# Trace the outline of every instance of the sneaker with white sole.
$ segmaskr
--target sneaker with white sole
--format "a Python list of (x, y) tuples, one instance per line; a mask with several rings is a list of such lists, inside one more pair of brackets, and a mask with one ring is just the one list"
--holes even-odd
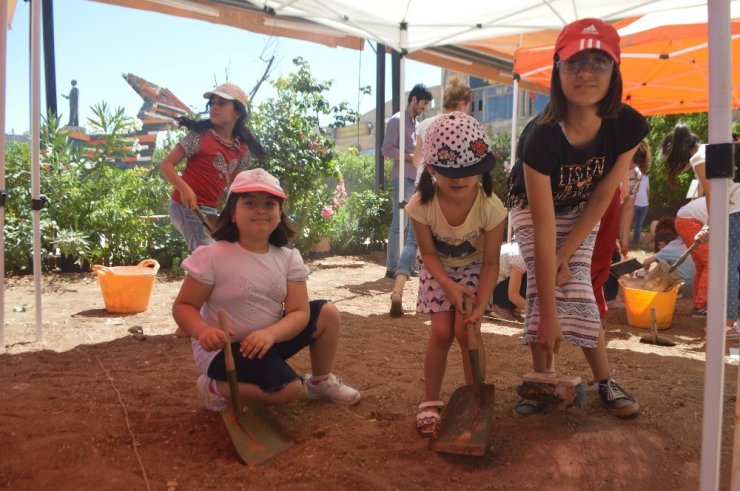
[(196, 385), (199, 392), (204, 399), (205, 405), (207, 409), (216, 412), (222, 411), (228, 404), (228, 399), (223, 396), (219, 393), (213, 393), (217, 389), (215, 385), (215, 381), (205, 375), (200, 375), (197, 380)]
[(607, 408), (609, 413), (615, 416), (622, 418), (630, 417), (636, 415), (639, 411), (639, 405), (634, 397), (624, 389), (613, 379), (610, 379), (595, 383), (596, 388), (603, 403)]
[(308, 399), (317, 400), (324, 399), (329, 400), (335, 403), (345, 405), (353, 405), (359, 402), (361, 395), (359, 391), (345, 384), (333, 374), (329, 374), (328, 378), (315, 384), (310, 381), (311, 374), (306, 374), (304, 378), (306, 389), (306, 395)]

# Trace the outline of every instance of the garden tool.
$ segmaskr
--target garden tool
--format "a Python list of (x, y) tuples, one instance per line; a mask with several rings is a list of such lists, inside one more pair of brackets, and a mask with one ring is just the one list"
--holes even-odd
[(649, 291), (665, 292), (670, 290), (682, 281), (682, 277), (675, 271), (700, 244), (696, 239), (691, 245), (676, 261), (673, 265), (669, 265), (663, 262), (658, 262), (657, 266), (650, 271), (645, 279), (641, 289)]
[(641, 262), (635, 258), (631, 258), (623, 260), (617, 263), (612, 264), (610, 268), (610, 272), (617, 280), (620, 276), (631, 273), (638, 270), (642, 268), (643, 266)]
[(650, 329), (650, 333), (641, 335), (640, 342), (643, 343), (663, 346), (667, 346), (671, 347), (676, 345), (676, 342), (666, 337), (658, 335), (655, 309), (653, 306), (650, 310), (651, 324)]
[(198, 217), (206, 229), (209, 235), (212, 235), (213, 231), (213, 226), (211, 225), (214, 225), (209, 218), (205, 216), (201, 210), (196, 206), (194, 210), (195, 213)]
[[(492, 420), (495, 395), (495, 388), (493, 384), (485, 384), (480, 365), (479, 342), (475, 323), (467, 322), (468, 352), (474, 381), (472, 385), (467, 385), (457, 388), (452, 395), (441, 416), (441, 422), (438, 430), (430, 442), (430, 447), (433, 451), (463, 455), (482, 456), (486, 453)], [(465, 312), (469, 313), (472, 309), (471, 300), (466, 296), (465, 301)]]
[(265, 407), (257, 401), (240, 401), (238, 387), (238, 382), (227, 324), (226, 317), (223, 312), (218, 312), (219, 327), (225, 332), (227, 339), (224, 350), (226, 369), (230, 392), (230, 404), (221, 411), (221, 415), (236, 450), (243, 462), (250, 466), (262, 465), (293, 444), (291, 440), (285, 436), (282, 430), (272, 418)]

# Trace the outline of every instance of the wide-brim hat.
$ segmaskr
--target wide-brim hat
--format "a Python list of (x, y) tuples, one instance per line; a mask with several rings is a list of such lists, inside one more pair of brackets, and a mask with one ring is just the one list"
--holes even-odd
[(427, 130), (424, 141), (423, 150), (424, 162), (444, 177), (453, 178), (460, 178), (483, 174), (492, 170), (496, 162), (491, 150), (490, 141), (485, 131), (478, 121), (466, 113), (457, 111), (439, 115)]

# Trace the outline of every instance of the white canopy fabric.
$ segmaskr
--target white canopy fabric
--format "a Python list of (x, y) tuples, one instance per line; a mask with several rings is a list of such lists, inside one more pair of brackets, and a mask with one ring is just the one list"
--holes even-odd
[[(730, 82), (727, 68), (730, 59), (729, 0), (609, 0), (519, 0), (515, 2), (457, 0), (452, 4), (445, 0), (375, 0), (368, 2), (353, 0), (265, 0), (248, 2), (278, 19), (284, 16), (306, 19), (342, 32), (382, 43), (403, 53), (407, 53), (425, 48), (495, 37), (515, 37), (526, 38), (526, 34), (550, 29), (559, 31), (564, 25), (579, 18), (594, 17), (609, 21), (651, 13), (664, 14), (678, 8), (705, 7), (709, 13), (710, 81), (710, 143), (725, 143), (730, 141)], [(719, 447), (721, 426), (724, 337), (720, 329), (710, 329), (708, 333), (700, 485), (703, 490), (717, 489), (719, 481)], [(711, 207), (712, 237), (710, 244), (710, 284), (721, 286), (726, 278), (727, 200), (727, 179), (714, 179)], [(34, 178), (32, 197), (38, 200), (39, 147), (40, 52), (38, 45), (40, 38), (40, 2), (34, 1), (32, 5), (32, 59), (31, 106)], [(154, 3), (183, 6), (190, 10), (202, 7), (204, 15), (217, 15), (212, 6), (240, 6), (231, 0), (160, 0)], [(724, 296), (710, 290), (708, 325), (720, 325), (724, 317)], [(40, 252), (37, 241), (39, 212), (34, 212), (34, 270), (40, 265)], [(5, 41), (0, 37), (1, 60), (0, 69), (0, 87), (4, 86), (6, 72)], [(37, 334), (41, 337), (40, 286), (37, 281)], [(4, 146), (0, 146), (0, 183), (4, 175)], [(740, 465), (734, 465), (733, 486), (740, 486), (735, 477)], [(5, 93), (0, 91), (0, 110), (4, 108)], [(0, 9), (5, 10), (10, 0), (0, 0)], [(401, 92), (404, 88), (402, 67), (401, 78)], [(0, 340), (4, 328), (0, 324)], [(403, 112), (405, 100), (401, 97)]]
[[(580, 18), (595, 17), (608, 21), (655, 12), (668, 12), (677, 8), (706, 5), (706, 2), (687, 0), (614, 0), (607, 1), (581, 0), (519, 0), (515, 2), (468, 0), (457, 0), (452, 4), (446, 0), (375, 0), (371, 2), (359, 2), (355, 0), (266, 0), (249, 2), (257, 7), (271, 9), (278, 16), (300, 17), (353, 35), (374, 40), (400, 51), (413, 51), (427, 47), (459, 43), (478, 39), (522, 34), (549, 29), (560, 30), (564, 25)], [(400, 25), (407, 25), (406, 39), (402, 41), (399, 34)]]

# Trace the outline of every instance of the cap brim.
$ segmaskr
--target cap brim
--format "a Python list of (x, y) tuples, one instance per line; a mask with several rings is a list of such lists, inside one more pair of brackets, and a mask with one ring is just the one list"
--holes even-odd
[(264, 186), (254, 185), (245, 186), (232, 189), (229, 191), (229, 195), (236, 193), (261, 192), (264, 192), (283, 199), (288, 199), (286, 195), (275, 190)]
[(563, 48), (557, 53), (560, 60), (565, 61), (574, 55), (582, 51), (593, 50), (597, 50), (602, 51), (608, 54), (616, 63), (620, 63), (619, 57), (609, 47), (603, 46), (599, 48), (585, 47), (582, 50), (580, 40), (572, 42)]
[(203, 94), (204, 99), (209, 99), (214, 95), (216, 95), (224, 99), (229, 100), (237, 100), (236, 98), (223, 92), (217, 91), (208, 91)]
[(433, 169), (441, 175), (448, 178), (460, 178), (483, 174), (492, 170), (496, 163), (493, 154), (489, 152), (485, 157), (475, 164), (463, 167), (456, 167), (454, 168), (438, 166), (439, 165), (430, 164)]

